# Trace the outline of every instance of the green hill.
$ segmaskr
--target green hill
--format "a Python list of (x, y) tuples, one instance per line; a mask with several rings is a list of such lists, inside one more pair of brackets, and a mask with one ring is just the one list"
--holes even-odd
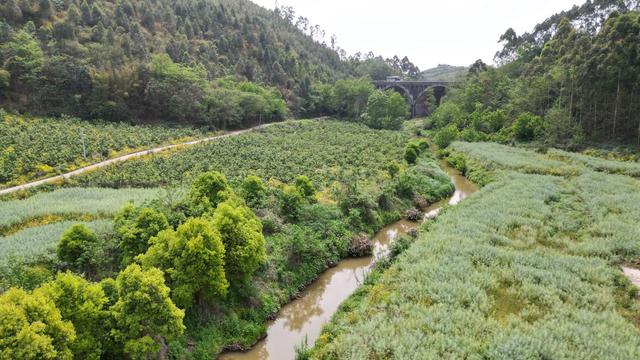
[(468, 67), (460, 66), (455, 66), (449, 65), (441, 64), (436, 67), (421, 72), (421, 79), (428, 81), (459, 81), (468, 71)]
[[(0, 2), (0, 107), (49, 115), (70, 114), (86, 118), (121, 119), (137, 118), (199, 121), (209, 117), (207, 113), (232, 113), (246, 107), (233, 91), (261, 95), (272, 90), (242, 87), (239, 83), (248, 81), (274, 87), (294, 110), (311, 82), (329, 81), (352, 74), (352, 67), (318, 37), (294, 21), (292, 12), (267, 10), (247, 0), (116, 0), (9, 0)], [(212, 87), (229, 90), (212, 96), (202, 81), (231, 77), (234, 82), (214, 83)], [(154, 59), (168, 71), (158, 73), (152, 64)], [(279, 117), (283, 114), (265, 111), (259, 117)], [(243, 102), (256, 103), (255, 97)], [(158, 54), (168, 54), (169, 61)], [(175, 111), (168, 111), (164, 106), (171, 106)], [(212, 97), (217, 101), (206, 101)]]

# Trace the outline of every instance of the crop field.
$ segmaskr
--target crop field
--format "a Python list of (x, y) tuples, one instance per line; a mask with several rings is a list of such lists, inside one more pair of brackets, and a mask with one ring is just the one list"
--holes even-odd
[(63, 233), (73, 225), (79, 223), (83, 224), (98, 233), (104, 233), (113, 227), (112, 221), (108, 220), (99, 220), (90, 222), (65, 221), (33, 228), (29, 228), (8, 236), (0, 237), (0, 267), (5, 266), (11, 259), (21, 263), (27, 263), (51, 260), (55, 258), (55, 249), (56, 245)]
[[(29, 180), (69, 171), (84, 165), (101, 161), (119, 154), (130, 152), (135, 149), (203, 136), (204, 132), (191, 128), (173, 128), (161, 126), (136, 126), (123, 123), (93, 123), (71, 118), (58, 119), (25, 117), (7, 114), (0, 111), (0, 187), (25, 182)], [(83, 137), (86, 151), (86, 158), (83, 157)]]
[(255, 175), (264, 179), (275, 179), (286, 183), (301, 173), (309, 177), (317, 184), (328, 187), (335, 181), (350, 183), (366, 180), (373, 182), (387, 174), (386, 169), (391, 161), (402, 162), (405, 143), (409, 140), (410, 135), (405, 132), (373, 130), (363, 125), (328, 120), (324, 121), (297, 121), (295, 122), (275, 125), (263, 130), (171, 152), (138, 159), (119, 164), (84, 175), (75, 179), (75, 185), (109, 187), (150, 187), (184, 182), (188, 183), (199, 174), (211, 170), (223, 172), (233, 181), (249, 175)]
[(52, 216), (54, 220), (60, 217), (76, 217), (91, 216), (96, 217), (113, 215), (130, 201), (139, 204), (156, 198), (162, 193), (162, 189), (111, 189), (89, 188), (66, 188), (47, 193), (40, 193), (23, 200), (12, 200), (0, 202), (0, 235), (6, 234), (13, 229), (19, 230), (22, 225), (32, 220)]
[(555, 149), (550, 149), (548, 153), (550, 157), (576, 164), (583, 165), (595, 171), (632, 176), (635, 177), (640, 177), (640, 163), (635, 161), (617, 161), (599, 158), (577, 153), (573, 153)]
[(525, 173), (536, 174), (571, 175), (580, 172), (581, 166), (574, 166), (563, 161), (552, 159), (545, 155), (537, 153), (532, 150), (502, 145), (495, 143), (476, 143), (456, 142), (451, 145), (451, 149), (463, 153), (467, 156), (479, 162), (485, 168), (489, 170), (500, 169), (507, 169), (514, 170)]
[[(640, 182), (630, 177), (594, 172), (579, 164), (578, 176), (557, 176), (557, 161), (532, 152), (529, 160), (526, 151), (498, 145), (483, 144), (472, 150), (476, 144), (456, 143), (455, 150), (480, 161), (496, 173), (493, 181), (480, 192), (457, 207), (447, 209), (393, 265), (371, 277), (352, 299), (346, 302), (310, 352), (310, 357), (318, 359), (421, 358), (468, 358), (519, 359), (532, 358), (631, 359), (640, 357), (640, 309), (635, 299), (636, 291), (622, 275), (618, 265), (640, 261), (640, 231), (636, 223), (640, 213)], [(541, 174), (528, 174), (532, 168)]]

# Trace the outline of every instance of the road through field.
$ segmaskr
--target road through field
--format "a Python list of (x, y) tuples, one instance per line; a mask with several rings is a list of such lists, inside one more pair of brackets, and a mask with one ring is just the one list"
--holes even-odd
[(247, 129), (230, 132), (224, 134), (183, 143), (163, 146), (137, 152), (121, 156), (100, 162), (63, 174), (40, 180), (35, 181), (12, 187), (0, 190), (0, 196), (54, 182), (63, 181), (70, 178), (84, 173), (90, 171), (128, 160), (173, 149), (180, 147), (196, 145), (202, 143), (214, 141), (229, 137), (237, 136), (246, 133), (263, 129), (278, 123), (269, 123)]

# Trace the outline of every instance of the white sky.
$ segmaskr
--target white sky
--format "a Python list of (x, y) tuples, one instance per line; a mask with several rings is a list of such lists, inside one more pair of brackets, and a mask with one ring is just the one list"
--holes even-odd
[[(339, 46), (345, 49), (350, 55), (360, 51), (364, 54), (370, 51), (385, 57), (406, 56), (423, 70), (442, 64), (459, 65), (469, 65), (479, 58), (491, 64), (494, 54), (499, 50), (498, 39), (511, 26), (520, 34), (532, 30), (535, 25), (555, 13), (569, 9), (575, 4), (582, 4), (584, 0), (279, 0), (280, 5), (294, 6), (297, 16), (301, 15), (310, 19), (311, 24), (319, 24), (327, 33), (327, 42), (330, 34), (336, 34)], [(256, 3), (270, 9), (275, 8), (275, 0), (251, 0)]]

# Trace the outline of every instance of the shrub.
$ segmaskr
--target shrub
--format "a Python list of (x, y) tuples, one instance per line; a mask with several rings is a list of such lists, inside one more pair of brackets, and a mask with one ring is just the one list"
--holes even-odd
[(248, 204), (253, 207), (258, 207), (263, 204), (267, 194), (267, 189), (263, 182), (260, 178), (256, 176), (250, 175), (245, 178), (242, 184), (242, 194), (247, 203)]
[(415, 164), (416, 161), (419, 155), (419, 153), (415, 146), (407, 146), (405, 149), (404, 159), (410, 164)]
[(459, 131), (455, 125), (449, 125), (445, 127), (438, 130), (434, 136), (434, 143), (440, 148), (446, 148), (453, 142), (457, 139), (459, 135)]
[(208, 210), (215, 209), (219, 203), (225, 200), (226, 196), (225, 192), (230, 189), (227, 179), (222, 173), (214, 171), (201, 174), (194, 182), (191, 187), (190, 196), (195, 207), (201, 210)]
[(302, 175), (295, 178), (294, 181), (295, 186), (302, 195), (308, 200), (313, 198), (316, 192), (316, 189), (313, 183), (307, 176)]
[(239, 204), (233, 201), (227, 201), (220, 204), (213, 215), (213, 226), (220, 234), (225, 250), (224, 262), (226, 275), (231, 282), (231, 286), (235, 285), (233, 281), (237, 280), (244, 283), (266, 260), (266, 244), (265, 239), (262, 233), (262, 225), (251, 209), (242, 204)]
[(533, 140), (537, 138), (542, 134), (543, 126), (542, 118), (538, 116), (534, 115), (530, 113), (521, 113), (516, 119), (514, 123), (513, 128), (515, 135), (516, 139), (523, 141), (529, 141)]
[(352, 236), (349, 243), (348, 255), (352, 257), (361, 257), (371, 255), (373, 251), (374, 246), (368, 234), (364, 233), (360, 233), (360, 234)]
[(63, 234), (57, 246), (57, 255), (60, 260), (68, 264), (74, 269), (80, 271), (85, 270), (92, 260), (98, 240), (95, 234), (89, 228), (82, 224), (75, 224)]
[(300, 191), (296, 186), (286, 185), (279, 194), (280, 209), (282, 216), (283, 216), (291, 221), (295, 221), (298, 217), (302, 206), (304, 202), (304, 198)]

